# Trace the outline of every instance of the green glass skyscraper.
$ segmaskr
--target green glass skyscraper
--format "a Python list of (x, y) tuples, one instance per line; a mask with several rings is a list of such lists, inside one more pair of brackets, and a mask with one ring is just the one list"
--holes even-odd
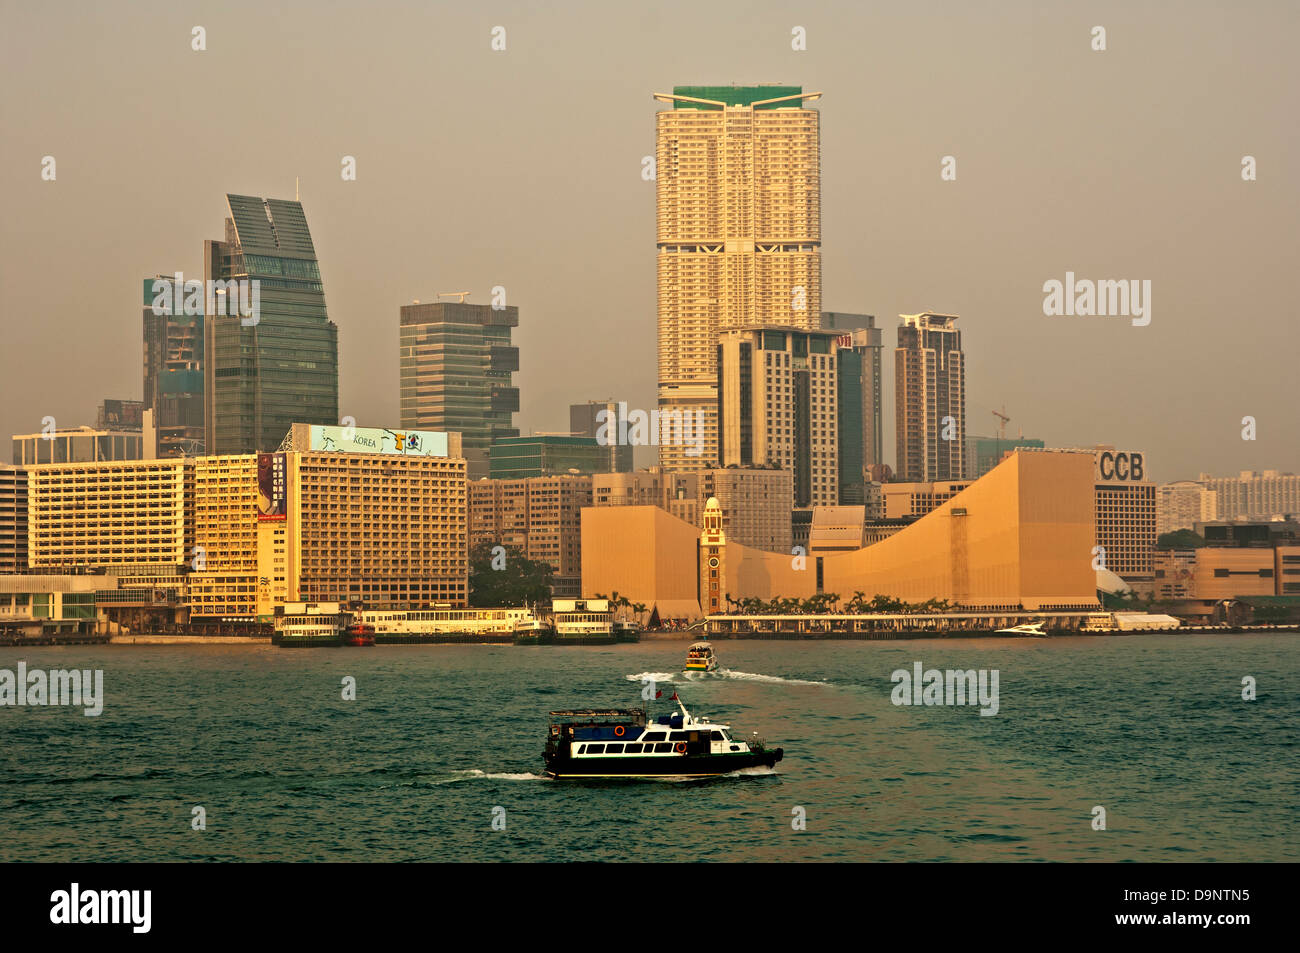
[(229, 194), (224, 241), (205, 241), (205, 291), (208, 307), (205, 319), (204, 406), (207, 454), (228, 454), (275, 451), (293, 423), (339, 424), (337, 327), (328, 317), (316, 255), (300, 202)]

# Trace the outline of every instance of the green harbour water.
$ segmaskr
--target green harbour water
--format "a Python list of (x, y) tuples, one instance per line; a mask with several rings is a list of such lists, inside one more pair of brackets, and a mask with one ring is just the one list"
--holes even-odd
[[(288, 650), (268, 646), (0, 648), (0, 669), (103, 669), (105, 702), (98, 718), (64, 707), (0, 707), (0, 861), (1300, 861), (1300, 777), (1300, 635), (1219, 634), (1041, 639), (916, 640), (892, 642), (715, 642), (721, 672), (682, 674), (686, 640), (603, 647), (425, 646)], [(543, 777), (541, 756), (551, 708), (637, 706), (645, 676), (664, 692), (651, 714), (667, 713), (674, 689), (694, 712), (786, 749), (777, 771), (699, 781), (553, 781)], [(999, 712), (981, 717), (978, 706), (895, 706), (891, 672), (923, 668), (998, 670)], [(1245, 676), (1257, 680), (1257, 700), (1241, 699)], [(344, 677), (356, 679), (356, 701), (341, 698)], [(190, 826), (195, 805), (206, 811), (206, 831)], [(1106, 811), (1106, 830), (1093, 829), (1095, 806)]]

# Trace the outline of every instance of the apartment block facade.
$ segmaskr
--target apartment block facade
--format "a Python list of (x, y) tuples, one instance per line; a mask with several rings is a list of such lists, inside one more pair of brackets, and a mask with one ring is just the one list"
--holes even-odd
[(816, 329), (821, 305), (820, 113), (804, 105), (820, 97), (820, 93), (804, 93), (800, 86), (754, 86), (676, 86), (671, 94), (656, 94), (655, 99), (672, 107), (656, 113), (656, 160), (659, 407), (662, 412), (702, 413), (705, 446), (699, 455), (688, 454), (684, 445), (661, 445), (660, 462), (666, 469), (700, 470), (718, 463), (716, 344), (720, 330), (769, 325)]

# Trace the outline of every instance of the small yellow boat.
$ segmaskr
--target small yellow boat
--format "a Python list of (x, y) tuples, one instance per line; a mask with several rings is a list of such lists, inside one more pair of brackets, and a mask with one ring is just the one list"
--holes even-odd
[(710, 672), (716, 670), (718, 665), (711, 643), (704, 641), (692, 643), (689, 649), (685, 664), (685, 671), (693, 671)]

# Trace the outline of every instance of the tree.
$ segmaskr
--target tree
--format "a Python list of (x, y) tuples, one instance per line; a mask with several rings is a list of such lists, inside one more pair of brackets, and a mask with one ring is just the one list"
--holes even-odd
[(1204, 547), (1206, 543), (1205, 539), (1191, 529), (1181, 529), (1173, 532), (1160, 534), (1157, 539), (1155, 548), (1159, 550), (1184, 549), (1194, 549)]
[[(505, 547), (504, 568), (493, 568), (495, 543), (485, 541), (475, 546), (470, 553), (469, 577), (470, 591), (469, 604), (474, 607), (496, 607), (519, 606), (548, 600), (554, 570), (548, 563), (527, 558), (519, 549)], [(501, 565), (501, 560), (496, 558), (497, 565)]]

